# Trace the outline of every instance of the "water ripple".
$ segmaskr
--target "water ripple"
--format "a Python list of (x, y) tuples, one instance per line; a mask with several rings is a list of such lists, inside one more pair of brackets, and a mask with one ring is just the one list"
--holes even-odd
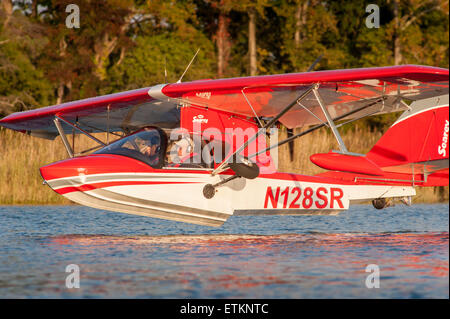
[[(0, 298), (294, 298), (448, 298), (449, 251), (448, 205), (418, 205), (411, 208), (396, 206), (380, 212), (365, 206), (357, 206), (340, 216), (272, 217), (232, 217), (222, 228), (212, 228), (102, 211), (76, 206), (4, 206), (0, 208)], [(65, 285), (66, 274), (65, 267), (69, 264), (78, 264), (81, 274), (80, 289), (68, 289)], [(380, 270), (380, 289), (367, 289), (365, 283), (367, 277), (366, 266), (370, 264), (377, 264)]]

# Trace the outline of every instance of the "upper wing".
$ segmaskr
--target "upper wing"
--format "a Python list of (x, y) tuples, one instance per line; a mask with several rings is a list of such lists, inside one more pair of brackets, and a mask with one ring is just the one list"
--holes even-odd
[[(85, 99), (37, 109), (28, 111), (14, 113), (0, 120), (0, 125), (17, 131), (26, 132), (39, 137), (52, 138), (57, 137), (57, 130), (53, 122), (54, 116), (59, 116), (68, 121), (77, 125), (88, 132), (125, 131), (132, 131), (148, 125), (156, 125), (169, 128), (178, 126), (180, 115), (176, 104), (156, 100), (148, 95), (149, 88), (140, 89)], [(65, 123), (61, 123), (66, 133), (72, 133), (72, 128)]]
[[(179, 126), (180, 116), (179, 106), (197, 105), (250, 117), (273, 117), (312, 85), (320, 84), (318, 90), (332, 118), (354, 118), (366, 115), (404, 110), (407, 106), (402, 104), (401, 100), (417, 100), (440, 95), (448, 94), (449, 73), (447, 69), (423, 66), (402, 66), (325, 71), (198, 81), (162, 85), (81, 100), (43, 108), (12, 114), (0, 120), (0, 125), (37, 136), (51, 138), (58, 134), (53, 122), (56, 115), (78, 125), (88, 132), (129, 131), (148, 125), (156, 125), (166, 128)], [(289, 128), (320, 123), (326, 121), (314, 96), (310, 94), (279, 120)], [(63, 125), (64, 130), (68, 133), (73, 132), (71, 127)], [(350, 115), (344, 115), (356, 110), (361, 110)]]
[[(332, 117), (344, 119), (358, 118), (367, 115), (378, 114), (405, 110), (407, 106), (401, 100), (413, 101), (440, 95), (448, 94), (449, 73), (447, 69), (423, 66), (406, 65), (402, 66), (323, 71), (265, 76), (236, 78), (217, 80), (196, 81), (184, 83), (169, 84), (160, 88), (158, 93), (151, 95), (162, 100), (169, 98), (178, 103), (186, 105), (196, 105), (225, 111), (245, 116), (272, 117), (276, 115), (312, 85), (316, 83), (320, 84), (318, 91)], [(314, 95), (310, 93), (301, 101), (301, 105), (296, 106), (283, 116), (280, 121), (289, 128), (317, 124), (326, 120)], [(348, 116), (343, 115), (359, 109), (358, 112)]]

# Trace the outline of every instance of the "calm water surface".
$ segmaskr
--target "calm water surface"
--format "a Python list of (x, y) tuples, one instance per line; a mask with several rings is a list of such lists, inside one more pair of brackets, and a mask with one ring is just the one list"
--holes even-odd
[[(77, 206), (0, 206), (0, 298), (271, 298), (449, 298), (449, 204), (434, 205), (396, 206), (378, 212), (370, 206), (355, 206), (338, 216), (281, 216), (261, 217), (239, 216), (231, 217), (220, 229), (103, 211)], [(66, 289), (66, 267), (69, 263), (78, 265), (81, 273), (80, 289)], [(368, 274), (365, 270), (368, 264), (377, 264), (380, 270), (380, 289), (367, 289), (365, 283)]]

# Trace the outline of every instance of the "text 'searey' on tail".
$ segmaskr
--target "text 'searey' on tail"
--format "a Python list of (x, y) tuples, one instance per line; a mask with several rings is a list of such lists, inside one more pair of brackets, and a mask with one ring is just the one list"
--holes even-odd
[(366, 155), (367, 159), (376, 164), (384, 173), (398, 173), (412, 175), (421, 174), (427, 181), (422, 186), (440, 186), (449, 185), (449, 95), (440, 96), (421, 100), (411, 103), (410, 109), (406, 110), (381, 138)]

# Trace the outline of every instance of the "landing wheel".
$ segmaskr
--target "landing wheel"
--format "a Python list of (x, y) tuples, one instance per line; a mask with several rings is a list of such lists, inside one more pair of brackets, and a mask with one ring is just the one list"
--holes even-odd
[(387, 207), (387, 202), (385, 198), (384, 198), (373, 199), (372, 203), (374, 207), (375, 208), (380, 210), (381, 209), (385, 209), (383, 208)]
[(212, 184), (208, 184), (204, 186), (203, 190), (203, 194), (205, 198), (210, 199), (215, 196), (215, 188)]
[(247, 179), (255, 179), (259, 174), (259, 168), (256, 163), (251, 162), (251, 161), (244, 157), (241, 157), (241, 156), (236, 158), (233, 162), (229, 163), (229, 167), (236, 173), (236, 175), (243, 177)]

